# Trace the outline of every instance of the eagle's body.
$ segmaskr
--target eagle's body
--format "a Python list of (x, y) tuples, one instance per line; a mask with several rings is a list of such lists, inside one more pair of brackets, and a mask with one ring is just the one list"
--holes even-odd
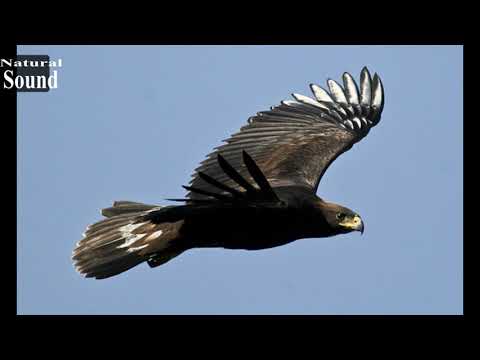
[(186, 218), (179, 234), (185, 234), (186, 240), (186, 245), (194, 245), (194, 247), (221, 247), (229, 249), (259, 250), (283, 245), (302, 238), (312, 238), (332, 236), (338, 234), (328, 223), (319, 210), (319, 198), (299, 187), (282, 187), (275, 190), (279, 198), (284, 204), (273, 207), (255, 207), (251, 208), (225, 207), (213, 216), (207, 212), (203, 214)]
[(319, 182), (331, 162), (368, 134), (369, 130), (379, 122), (384, 100), (381, 81), (376, 73), (372, 80), (365, 67), (361, 73), (360, 90), (348, 73), (343, 76), (345, 90), (332, 80), (328, 81), (330, 92), (311, 84), (316, 100), (294, 94), (296, 101), (285, 101), (280, 105), (250, 118), (248, 124), (219, 147), (197, 168), (188, 190), (187, 198), (170, 200), (186, 202), (184, 205), (166, 207), (123, 201), (115, 202), (111, 208), (103, 209), (102, 214), (107, 218), (88, 227), (83, 239), (78, 243), (73, 255), (77, 270), (89, 277), (104, 278), (116, 275), (146, 260), (151, 267), (159, 266), (190, 248), (220, 247), (232, 249), (259, 250), (283, 245), (299, 239), (327, 237), (356, 230), (363, 232), (364, 226), (359, 215), (345, 207), (324, 201), (316, 195)]

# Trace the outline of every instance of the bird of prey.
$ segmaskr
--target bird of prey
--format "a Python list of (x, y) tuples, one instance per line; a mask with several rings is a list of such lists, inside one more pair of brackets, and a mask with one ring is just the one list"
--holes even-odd
[(343, 87), (334, 80), (328, 79), (326, 89), (314, 84), (310, 85), (314, 98), (293, 93), (293, 98), (249, 118), (248, 123), (207, 156), (193, 174), (184, 199), (167, 199), (181, 202), (180, 205), (159, 206), (127, 201), (115, 201), (111, 207), (102, 210), (103, 219), (87, 227), (82, 239), (77, 243), (72, 256), (76, 270), (84, 276), (102, 279), (116, 275), (146, 261), (151, 268), (165, 263), (189, 249), (219, 247), (231, 249), (259, 250), (283, 245), (299, 239), (328, 237), (355, 231), (364, 232), (364, 225), (360, 215), (346, 207), (326, 201), (316, 195), (320, 180), (331, 163), (367, 135), (372, 127), (379, 123), (384, 104), (383, 85), (378, 75), (371, 76), (367, 68), (362, 68), (358, 87), (351, 74), (343, 73)]

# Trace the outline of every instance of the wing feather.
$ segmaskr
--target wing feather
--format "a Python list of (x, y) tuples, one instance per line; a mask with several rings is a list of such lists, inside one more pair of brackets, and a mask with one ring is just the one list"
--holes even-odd
[[(191, 187), (201, 191), (191, 192), (186, 196), (192, 199), (206, 199), (210, 193), (226, 195), (230, 192), (243, 190), (238, 181), (246, 186), (235, 174), (236, 182), (223, 170), (218, 161), (218, 154), (248, 183), (261, 183), (265, 189), (267, 183), (273, 187), (294, 185), (307, 187), (316, 192), (319, 182), (329, 165), (341, 154), (346, 151), (368, 134), (371, 128), (379, 122), (384, 103), (384, 94), (382, 82), (376, 73), (372, 79), (367, 68), (363, 68), (360, 75), (359, 87), (350, 74), (343, 73), (343, 87), (333, 80), (327, 80), (328, 91), (318, 85), (309, 84), (315, 98), (293, 93), (294, 100), (285, 100), (268, 110), (259, 112), (248, 119), (248, 123), (219, 146), (203, 161), (192, 176)], [(248, 153), (258, 168), (258, 172), (247, 159), (250, 169), (245, 166), (243, 151)], [(259, 177), (260, 171), (266, 178)], [(234, 175), (229, 167), (230, 175)], [(252, 172), (257, 179), (251, 177)], [(225, 186), (218, 186), (219, 182)]]
[(352, 76), (348, 73), (344, 73), (343, 76), (344, 85), (347, 98), (347, 100), (351, 105), (353, 108), (356, 116), (361, 116), (361, 108), (359, 98), (359, 93), (357, 85), (354, 80)]
[(368, 117), (369, 113), (370, 113), (371, 97), (371, 79), (370, 74), (367, 69), (366, 67), (361, 70), (360, 85), (361, 87), (360, 100), (362, 111), (363, 116)]

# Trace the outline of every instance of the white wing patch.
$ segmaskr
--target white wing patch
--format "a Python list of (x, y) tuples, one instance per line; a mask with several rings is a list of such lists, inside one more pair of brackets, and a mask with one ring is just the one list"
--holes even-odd
[(154, 239), (158, 237), (162, 234), (162, 230), (157, 230), (159, 231), (154, 232), (147, 237), (146, 240), (147, 241), (153, 240)]
[(136, 247), (132, 247), (127, 249), (127, 253), (128, 251), (129, 253), (137, 251), (144, 248), (148, 246), (150, 244), (146, 244)]
[(118, 248), (123, 248), (128, 247), (136, 241), (143, 237), (146, 234), (133, 234), (132, 232), (137, 228), (140, 226), (146, 224), (144, 223), (141, 223), (137, 224), (128, 224), (121, 227), (119, 229), (122, 235), (125, 239), (125, 243), (121, 244), (123, 245), (118, 246)]
[[(150, 244), (146, 244), (135, 247), (131, 247), (132, 244), (144, 237), (147, 233), (136, 234), (132, 232), (136, 229), (146, 223), (141, 223), (137, 224), (128, 224), (121, 227), (119, 229), (123, 236), (125, 240), (125, 242), (116, 248), (128, 248), (127, 251), (132, 252), (139, 250), (148, 246)], [(162, 233), (162, 230), (159, 230), (152, 233), (145, 238), (145, 241), (149, 241), (159, 237)]]

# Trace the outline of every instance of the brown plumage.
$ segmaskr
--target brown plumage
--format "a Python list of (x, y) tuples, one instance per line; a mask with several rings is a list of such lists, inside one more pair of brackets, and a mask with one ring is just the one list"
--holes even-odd
[(188, 249), (200, 247), (222, 247), (230, 249), (258, 250), (282, 245), (298, 239), (331, 236), (357, 230), (363, 232), (364, 226), (359, 215), (345, 207), (324, 201), (316, 195), (319, 183), (328, 166), (341, 154), (363, 138), (379, 122), (384, 102), (382, 83), (376, 73), (372, 79), (365, 67), (360, 75), (360, 90), (349, 73), (343, 75), (344, 88), (331, 79), (327, 81), (329, 92), (312, 83), (313, 99), (293, 93), (295, 101), (284, 101), (280, 105), (251, 117), (246, 125), (208, 156), (195, 171), (185, 199), (170, 199), (185, 202), (185, 205), (164, 207), (124, 201), (116, 202), (101, 213), (108, 218), (90, 226), (72, 254), (77, 271), (88, 277), (104, 278), (116, 275), (146, 260), (152, 268), (161, 265)]

